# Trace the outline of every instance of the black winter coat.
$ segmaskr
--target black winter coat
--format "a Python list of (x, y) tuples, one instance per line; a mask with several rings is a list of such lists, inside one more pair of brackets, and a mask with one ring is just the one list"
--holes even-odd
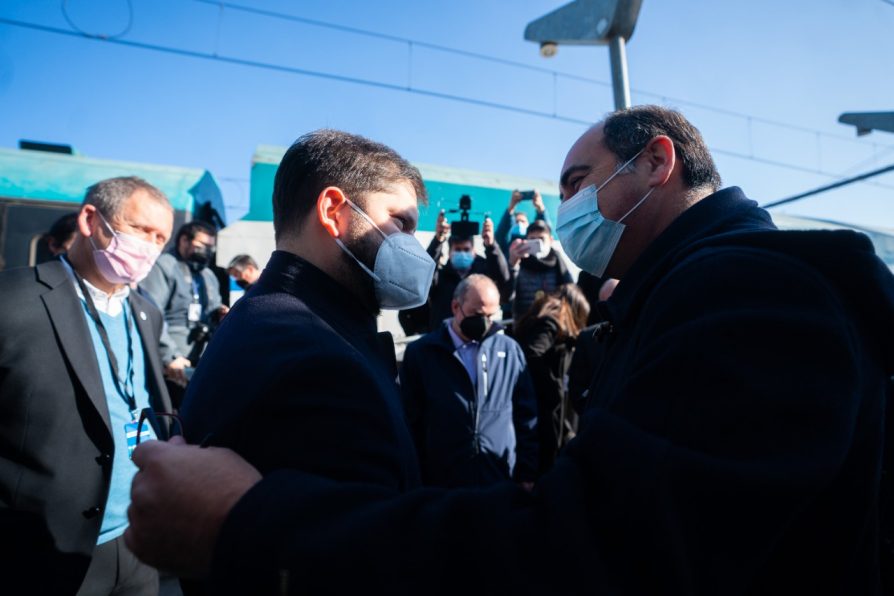
[(346, 592), (371, 585), (386, 593), (643, 594), (878, 594), (877, 510), (886, 384), (894, 369), (894, 279), (865, 236), (847, 231), (777, 232), (767, 213), (733, 187), (705, 198), (678, 217), (641, 255), (607, 303), (612, 332), (578, 434), (530, 495), (509, 483), (478, 491), (417, 490), (402, 494), (372, 486), (345, 484), (298, 472), (263, 479), (239, 502), (223, 526), (213, 577), (221, 592), (238, 593), (241, 568), (233, 564), (268, 543), (257, 539), (276, 524), (276, 562), (257, 567), (250, 579), (272, 586), (284, 566), (296, 580), (294, 590)]
[(362, 481), (402, 491), (418, 484), (419, 475), (413, 445), (406, 426), (393, 367), (393, 353), (383, 353), (376, 331), (375, 315), (360, 304), (348, 290), (308, 262), (288, 252), (275, 251), (258, 282), (235, 305), (216, 332), (190, 382), (182, 410), (183, 428), (191, 444), (209, 439), (212, 445), (232, 448), (265, 475), (280, 469), (303, 470), (346, 481)]

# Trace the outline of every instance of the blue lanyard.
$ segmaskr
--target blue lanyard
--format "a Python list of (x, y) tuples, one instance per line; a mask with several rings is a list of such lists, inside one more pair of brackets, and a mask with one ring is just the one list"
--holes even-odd
[(111, 346), (106, 329), (87, 289), (81, 277), (75, 271), (75, 277), (81, 290), (88, 313), (95, 324), (102, 343), (107, 355), (116, 389), (133, 414), (136, 410), (136, 402), (133, 378), (134, 374), (133, 365), (133, 346), (131, 326), (131, 318), (128, 314), (129, 300), (126, 300), (123, 310), (127, 340), (127, 368), (123, 382), (121, 379), (117, 359)]

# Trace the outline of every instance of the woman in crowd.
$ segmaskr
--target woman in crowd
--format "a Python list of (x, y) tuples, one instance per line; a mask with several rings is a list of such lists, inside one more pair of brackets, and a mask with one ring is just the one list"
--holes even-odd
[(576, 430), (577, 418), (568, 401), (565, 380), (576, 340), (581, 330), (587, 323), (590, 307), (582, 291), (573, 283), (561, 285), (555, 292), (538, 297), (530, 308), (515, 325), (515, 336), (524, 351), (538, 398), (538, 425), (540, 449), (540, 474), (550, 468), (561, 446), (573, 437)]

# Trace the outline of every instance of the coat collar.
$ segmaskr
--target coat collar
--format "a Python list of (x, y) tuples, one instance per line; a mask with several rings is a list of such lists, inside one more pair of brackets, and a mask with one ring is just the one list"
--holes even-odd
[(364, 351), (371, 349), (378, 352), (376, 336), (377, 329), (376, 320), (377, 314), (364, 307), (352, 292), (317, 267), (297, 255), (285, 251), (275, 250), (256, 285), (258, 292), (269, 291), (282, 291), (295, 296), (307, 304), (311, 310), (358, 348), (357, 342), (363, 343)]
[(643, 302), (658, 279), (679, 261), (681, 256), (702, 240), (725, 233), (776, 229), (769, 214), (753, 201), (746, 198), (739, 187), (731, 187), (717, 192), (703, 199), (685, 211), (653, 241), (634, 263), (617, 287), (609, 301), (600, 303), (598, 307), (605, 320), (615, 325), (624, 323), (630, 314), (638, 310), (637, 306)]

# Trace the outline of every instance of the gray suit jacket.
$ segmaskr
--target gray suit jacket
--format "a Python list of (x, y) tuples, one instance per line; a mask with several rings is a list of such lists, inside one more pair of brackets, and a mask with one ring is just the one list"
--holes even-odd
[[(114, 444), (99, 366), (83, 310), (73, 283), (61, 261), (51, 261), (37, 266), (0, 272), (0, 574), (4, 593), (75, 593), (83, 578), (96, 542), (109, 489)], [(157, 411), (170, 412), (170, 402), (162, 376), (157, 344), (162, 325), (161, 312), (134, 291), (129, 295), (143, 347), (152, 406)]]

